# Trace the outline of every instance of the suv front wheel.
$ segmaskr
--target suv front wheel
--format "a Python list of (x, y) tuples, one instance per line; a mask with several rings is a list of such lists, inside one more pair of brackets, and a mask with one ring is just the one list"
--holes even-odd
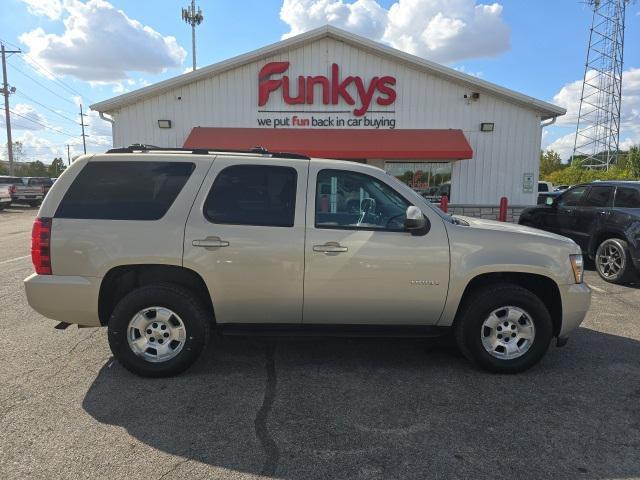
[(159, 284), (141, 287), (133, 291), (120, 300), (113, 311), (108, 324), (108, 337), (110, 347), (115, 358), (126, 368), (136, 374), (147, 377), (163, 377), (175, 375), (187, 369), (197, 360), (208, 339), (210, 316), (198, 298), (182, 287), (171, 284)]
[(486, 370), (496, 373), (518, 373), (526, 370), (536, 364), (545, 354), (553, 335), (553, 327), (551, 317), (544, 303), (532, 292), (516, 285), (506, 284), (495, 284), (474, 292), (464, 304), (456, 322), (455, 333), (457, 344), (462, 353), (474, 364)]

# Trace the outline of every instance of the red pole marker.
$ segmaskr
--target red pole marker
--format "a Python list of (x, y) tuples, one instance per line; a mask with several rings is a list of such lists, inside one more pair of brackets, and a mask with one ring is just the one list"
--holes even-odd
[(506, 222), (507, 216), (507, 212), (508, 202), (507, 197), (501, 197), (500, 201), (499, 216), (498, 220), (502, 222)]
[(448, 212), (448, 197), (445, 195), (444, 194), (441, 198), (440, 203), (440, 207), (443, 212), (446, 213)]

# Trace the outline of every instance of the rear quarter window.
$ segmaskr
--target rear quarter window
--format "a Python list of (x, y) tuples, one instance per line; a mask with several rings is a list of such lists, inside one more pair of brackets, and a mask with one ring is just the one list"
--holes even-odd
[(64, 196), (55, 214), (57, 218), (124, 220), (157, 220), (164, 216), (184, 186), (196, 166), (192, 163), (179, 162), (141, 161), (127, 162), (89, 162), (78, 175)]
[(615, 200), (615, 206), (621, 208), (640, 208), (640, 189), (633, 188), (629, 187), (618, 187), (616, 191)]

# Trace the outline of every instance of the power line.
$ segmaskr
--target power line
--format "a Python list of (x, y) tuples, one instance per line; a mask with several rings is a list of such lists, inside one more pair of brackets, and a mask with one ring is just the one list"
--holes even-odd
[[(92, 102), (96, 101), (81, 93), (60, 79), (60, 77), (52, 72), (37, 61), (34, 57), (27, 53), (23, 53), (23, 55), (45, 72), (49, 74), (52, 78), (48, 80), (56, 81), (60, 86), (64, 88), (69, 92), (80, 96)], [(11, 42), (4, 40), (0, 39), (0, 40), (18, 49), (21, 48)], [(33, 70), (39, 73), (35, 68), (23, 59), (22, 58), (23, 63), (28, 66)]]
[[(55, 74), (38, 62), (29, 54), (24, 54), (26, 58), (27, 58), (45, 72), (49, 74), (55, 82), (68, 91), (69, 93), (77, 95), (93, 102), (96, 102), (84, 94), (81, 93), (63, 81)], [(22, 58), (23, 63), (31, 67), (34, 71), (38, 71), (33, 68), (34, 67)]]
[(41, 122), (37, 120), (33, 119), (9, 109), (9, 112), (12, 114), (39, 125), (46, 129), (56, 132), (60, 134), (69, 136), (70, 137), (79, 137), (66, 131), (57, 129)]
[(43, 104), (23, 93), (19, 91), (18, 91), (14, 93), (34, 103), (63, 118), (75, 124), (77, 123), (76, 121)]
[(30, 75), (23, 71), (12, 63), (8, 62), (14, 69), (32, 81), (56, 96), (70, 104), (76, 106), (76, 104), (71, 100), (60, 95), (48, 87), (32, 77)]

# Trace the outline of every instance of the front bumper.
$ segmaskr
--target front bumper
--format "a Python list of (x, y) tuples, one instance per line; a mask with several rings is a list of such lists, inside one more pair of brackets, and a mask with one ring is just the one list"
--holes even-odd
[(591, 303), (591, 290), (585, 282), (579, 284), (563, 285), (559, 286), (562, 305), (562, 322), (558, 338), (564, 338), (572, 331), (578, 328), (584, 319)]
[(34, 273), (24, 280), (27, 299), (30, 306), (39, 313), (49, 318), (63, 322), (88, 326), (101, 326), (98, 314), (98, 301), (101, 278), (75, 276), (39, 275)]

